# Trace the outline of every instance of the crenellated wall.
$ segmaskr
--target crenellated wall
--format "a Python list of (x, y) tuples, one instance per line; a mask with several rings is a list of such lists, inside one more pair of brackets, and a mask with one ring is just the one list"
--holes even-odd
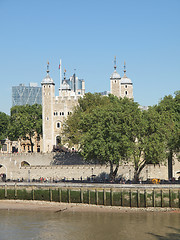
[[(109, 174), (110, 169), (109, 166), (103, 165), (95, 165), (90, 164), (82, 165), (50, 165), (53, 160), (54, 155), (53, 153), (49, 154), (41, 154), (36, 153), (32, 154), (15, 154), (17, 155), (12, 154), (0, 155), (0, 163), (2, 166), (0, 169), (0, 174), (4, 172), (7, 176), (7, 179), (16, 179), (20, 178), (29, 179), (38, 179), (42, 177), (50, 179), (58, 179), (60, 180), (66, 178), (68, 181), (73, 179), (77, 180), (82, 178), (83, 180), (88, 178), (93, 175), (98, 176), (103, 173)], [(153, 178), (168, 179), (168, 170), (166, 165), (147, 165), (143, 170), (140, 176), (142, 180), (146, 180), (148, 178)], [(119, 166), (118, 176), (122, 176), (123, 178), (132, 180), (134, 171), (133, 165), (125, 164)], [(177, 179), (179, 175), (177, 173), (180, 169), (180, 163), (176, 159), (173, 166), (173, 176)]]

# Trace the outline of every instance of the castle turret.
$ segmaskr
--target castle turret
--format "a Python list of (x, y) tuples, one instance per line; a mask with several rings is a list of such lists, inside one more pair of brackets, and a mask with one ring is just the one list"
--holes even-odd
[(111, 75), (110, 80), (110, 93), (118, 97), (120, 97), (120, 95), (121, 89), (120, 91), (121, 86), (120, 81), (121, 79), (120, 74), (117, 73), (116, 68), (116, 56), (114, 59), (114, 71)]
[(41, 83), (42, 87), (42, 110), (43, 128), (43, 152), (49, 152), (52, 150), (53, 146), (53, 135), (54, 137), (53, 128), (53, 102), (55, 95), (55, 84), (53, 80), (49, 75), (49, 63), (48, 61), (47, 68), (47, 74), (46, 76)]
[(129, 98), (133, 98), (133, 85), (131, 79), (129, 79), (126, 75), (126, 64), (124, 61), (124, 75), (121, 79), (121, 92), (120, 94), (122, 98), (126, 97)]

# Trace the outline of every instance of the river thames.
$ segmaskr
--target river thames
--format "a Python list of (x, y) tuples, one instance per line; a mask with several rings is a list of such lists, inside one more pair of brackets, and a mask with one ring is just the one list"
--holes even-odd
[(180, 239), (180, 212), (130, 212), (114, 213), (100, 212), (65, 212), (67, 211), (59, 212), (40, 211), (10, 210), (0, 210), (0, 240), (51, 240), (49, 239), (58, 240), (109, 240), (114, 239), (131, 240), (135, 239), (142, 240), (171, 240)]

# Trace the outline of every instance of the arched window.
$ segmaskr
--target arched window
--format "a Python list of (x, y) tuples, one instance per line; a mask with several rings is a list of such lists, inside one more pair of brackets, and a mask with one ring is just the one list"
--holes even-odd
[(21, 163), (21, 167), (28, 166), (30, 166), (30, 164), (26, 161), (22, 161)]
[(60, 128), (60, 122), (57, 122), (57, 126), (56, 124), (57, 128)]
[(61, 143), (61, 138), (62, 137), (58, 136), (56, 138), (56, 145), (62, 144)]

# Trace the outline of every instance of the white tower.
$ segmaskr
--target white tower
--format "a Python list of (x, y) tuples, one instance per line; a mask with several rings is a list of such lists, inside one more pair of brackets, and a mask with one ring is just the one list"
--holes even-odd
[(116, 56), (114, 59), (114, 71), (111, 75), (110, 80), (110, 93), (118, 97), (120, 97), (121, 87), (120, 81), (121, 79), (120, 75), (117, 73), (116, 68)]
[(124, 75), (121, 79), (121, 91), (120, 95), (123, 99), (125, 97), (129, 98), (133, 98), (133, 85), (131, 79), (129, 79), (126, 75), (126, 64), (124, 61)]
[(46, 76), (41, 83), (42, 87), (42, 112), (43, 130), (43, 152), (49, 152), (52, 150), (53, 146), (53, 137), (54, 133), (53, 124), (53, 103), (55, 96), (55, 84), (52, 79), (49, 75), (49, 63), (48, 61), (47, 68), (47, 74)]

